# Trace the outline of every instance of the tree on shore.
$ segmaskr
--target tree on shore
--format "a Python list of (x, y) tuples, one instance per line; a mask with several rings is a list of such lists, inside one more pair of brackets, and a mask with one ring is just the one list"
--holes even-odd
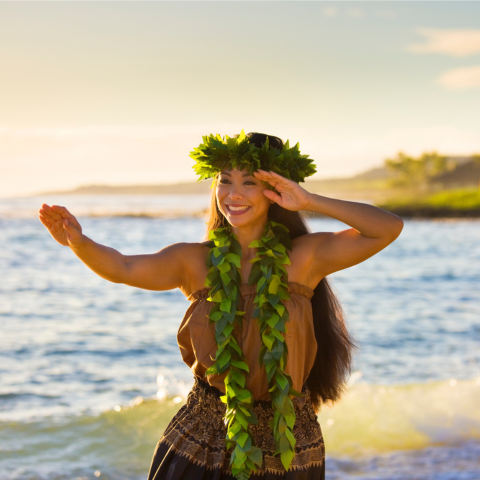
[(419, 157), (416, 158), (399, 151), (396, 158), (385, 158), (384, 165), (390, 177), (388, 181), (391, 187), (411, 187), (415, 188), (427, 186), (430, 179), (435, 176), (451, 169), (452, 167), (447, 160), (447, 157), (439, 154), (435, 151), (424, 153)]

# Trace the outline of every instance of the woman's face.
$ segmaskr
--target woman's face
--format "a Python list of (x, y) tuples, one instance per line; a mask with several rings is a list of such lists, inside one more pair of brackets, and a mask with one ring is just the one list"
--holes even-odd
[(267, 198), (262, 192), (267, 188), (263, 183), (245, 170), (233, 170), (223, 170), (218, 176), (216, 190), (217, 204), (219, 208), (228, 221), (233, 226), (243, 226), (260, 221), (263, 222), (268, 222), (268, 211), (270, 204), (274, 202)]

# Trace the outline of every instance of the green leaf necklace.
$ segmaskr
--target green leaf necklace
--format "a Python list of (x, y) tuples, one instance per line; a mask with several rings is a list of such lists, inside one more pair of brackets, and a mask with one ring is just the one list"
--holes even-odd
[[(215, 324), (215, 335), (217, 346), (215, 362), (204, 375), (227, 373), (225, 380), (225, 394), (220, 398), (227, 406), (224, 421), (227, 425), (226, 448), (233, 449), (230, 460), (231, 473), (239, 480), (247, 480), (252, 471), (257, 472), (257, 466), (262, 466), (262, 450), (255, 445), (249, 424), (259, 424), (253, 409), (254, 401), (252, 394), (245, 386), (246, 382), (245, 372), (250, 371), (234, 333), (235, 324), (242, 328), (244, 312), (238, 309), (242, 279), (240, 272), (241, 264), (241, 247), (230, 226), (209, 231), (209, 252), (207, 258), (208, 273), (205, 284), (210, 290), (207, 300), (213, 302), (209, 315), (209, 320)], [(289, 299), (288, 288), (288, 274), (284, 265), (290, 264), (287, 250), (291, 250), (291, 240), (286, 226), (270, 220), (266, 225), (261, 239), (251, 242), (249, 248), (258, 248), (249, 277), (248, 285), (256, 284), (255, 309), (252, 317), (258, 319), (262, 344), (259, 356), (259, 364), (265, 367), (274, 416), (270, 425), (273, 430), (276, 448), (274, 455), (279, 454), (284, 467), (287, 471), (295, 455), (295, 439), (293, 433), (295, 414), (291, 395), (302, 396), (293, 387), (292, 379), (285, 371), (288, 353), (287, 345), (282, 334), (286, 332), (286, 323), (290, 317), (282, 301)]]

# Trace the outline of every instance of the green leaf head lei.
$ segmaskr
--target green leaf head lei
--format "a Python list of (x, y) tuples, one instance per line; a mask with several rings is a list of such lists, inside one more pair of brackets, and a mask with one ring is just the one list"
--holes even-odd
[[(245, 480), (262, 465), (262, 450), (256, 446), (250, 425), (259, 424), (253, 409), (255, 400), (246, 386), (246, 376), (250, 370), (234, 332), (242, 329), (244, 311), (240, 311), (241, 261), (241, 247), (236, 236), (230, 226), (209, 231), (209, 249), (207, 260), (208, 273), (205, 284), (210, 290), (207, 300), (213, 303), (209, 315), (210, 322), (214, 323), (217, 348), (214, 364), (208, 368), (205, 375), (225, 374), (225, 394), (220, 399), (227, 405), (224, 420), (227, 426), (226, 447), (231, 450), (230, 465), (232, 473), (237, 480)], [(291, 396), (302, 396), (293, 387), (292, 378), (285, 372), (288, 351), (284, 336), (288, 328), (289, 314), (283, 302), (289, 298), (288, 287), (288, 274), (285, 266), (290, 264), (288, 253), (292, 249), (288, 227), (270, 220), (265, 226), (262, 237), (250, 243), (249, 247), (257, 249), (248, 281), (248, 285), (256, 285), (255, 308), (252, 316), (258, 320), (262, 346), (259, 355), (259, 364), (265, 368), (274, 415), (270, 425), (273, 431), (276, 448), (275, 455), (279, 455), (284, 468), (288, 470), (294, 457), (296, 440), (293, 431), (296, 417)], [(246, 169), (252, 173), (260, 168), (276, 172), (285, 177), (299, 182), (316, 172), (315, 167), (307, 155), (300, 155), (298, 143), (291, 149), (287, 140), (282, 150), (269, 147), (268, 136), (261, 149), (250, 143), (243, 130), (241, 134), (233, 138), (210, 135), (203, 138), (203, 143), (189, 155), (197, 161), (194, 168), (200, 179), (213, 178), (224, 169), (235, 168), (242, 170)]]
[(281, 150), (270, 146), (268, 137), (261, 148), (250, 142), (243, 129), (239, 135), (231, 138), (226, 135), (224, 140), (219, 134), (215, 135), (204, 136), (201, 144), (190, 153), (190, 157), (196, 162), (193, 168), (199, 177), (199, 182), (204, 179), (213, 178), (224, 169), (231, 168), (242, 170), (247, 169), (251, 174), (258, 169), (275, 172), (298, 183), (304, 182), (306, 177), (313, 175), (316, 171), (313, 160), (308, 158), (308, 155), (302, 155), (299, 150), (299, 143), (290, 148), (288, 139)]

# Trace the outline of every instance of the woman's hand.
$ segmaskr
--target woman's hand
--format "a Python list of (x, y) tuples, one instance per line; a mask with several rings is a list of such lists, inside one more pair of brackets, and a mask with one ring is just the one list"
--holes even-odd
[(56, 205), (50, 206), (46, 204), (43, 204), (39, 212), (39, 219), (48, 230), (55, 240), (62, 245), (76, 247), (82, 242), (82, 229), (76, 218), (64, 207)]
[(271, 171), (269, 172), (260, 169), (254, 173), (254, 176), (261, 181), (267, 182), (277, 190), (278, 194), (271, 190), (264, 190), (264, 195), (268, 198), (281, 206), (281, 207), (291, 211), (307, 210), (312, 195), (297, 183)]

